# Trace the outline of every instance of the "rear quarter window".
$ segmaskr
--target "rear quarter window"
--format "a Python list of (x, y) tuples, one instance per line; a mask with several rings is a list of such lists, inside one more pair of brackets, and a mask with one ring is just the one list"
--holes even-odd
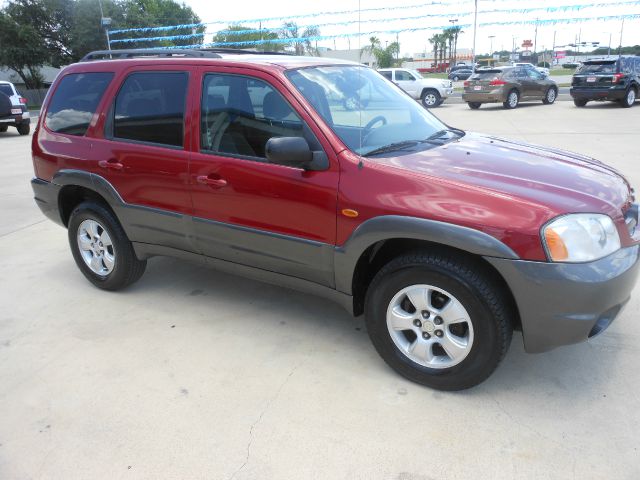
[(85, 134), (100, 101), (106, 89), (113, 78), (115, 74), (102, 72), (96, 73), (69, 74), (62, 78), (54, 93), (46, 113), (45, 124), (51, 131), (73, 135), (81, 136)]
[(2, 93), (8, 96), (12, 96), (14, 95), (13, 90), (11, 86), (7, 84), (0, 84), (0, 93)]

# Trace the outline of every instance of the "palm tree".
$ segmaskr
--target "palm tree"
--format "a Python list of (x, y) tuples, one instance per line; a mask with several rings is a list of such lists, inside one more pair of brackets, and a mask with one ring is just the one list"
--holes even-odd
[(457, 46), (458, 36), (464, 32), (460, 26), (455, 26), (450, 29), (452, 32), (454, 37), (454, 41), (453, 46), (454, 44), (453, 57), (453, 62), (455, 65), (457, 58)]
[(449, 63), (450, 67), (452, 65), (453, 55), (453, 45), (454, 35), (452, 31), (452, 28), (448, 28), (444, 30), (443, 34), (445, 42), (448, 43), (449, 53)]
[(435, 34), (430, 38), (427, 40), (432, 44), (433, 48), (434, 56), (434, 61), (436, 67), (438, 63), (438, 55), (440, 46), (440, 42), (438, 34)]
[(292, 43), (296, 55), (304, 55), (305, 53), (312, 56), (317, 55), (317, 49), (314, 48), (310, 40), (307, 39), (310, 37), (316, 37), (320, 35), (320, 31), (319, 28), (314, 26), (308, 27), (305, 30), (301, 31), (295, 22), (285, 22), (280, 33), (282, 38), (292, 39)]

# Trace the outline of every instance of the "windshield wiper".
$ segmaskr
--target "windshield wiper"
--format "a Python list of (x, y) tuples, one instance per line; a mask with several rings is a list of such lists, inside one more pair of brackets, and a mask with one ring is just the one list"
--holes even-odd
[(465, 135), (465, 132), (462, 130), (454, 128), (446, 128), (448, 129), (443, 129), (436, 132), (428, 137), (425, 141), (428, 141), (435, 140), (443, 136), (444, 134), (449, 133), (453, 133), (458, 135), (461, 137)]
[(366, 157), (379, 154), (395, 151), (402, 150), (409, 147), (414, 146), (422, 142), (415, 140), (408, 140), (406, 141), (395, 142), (372, 150), (362, 155), (362, 156)]

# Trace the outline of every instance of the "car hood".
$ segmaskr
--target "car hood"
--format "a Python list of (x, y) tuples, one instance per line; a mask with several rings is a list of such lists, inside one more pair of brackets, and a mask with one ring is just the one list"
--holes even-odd
[(506, 195), (556, 210), (557, 214), (572, 212), (603, 212), (613, 217), (622, 216), (622, 208), (631, 201), (631, 189), (625, 178), (614, 169), (592, 158), (560, 150), (471, 133), (461, 139), (435, 148), (390, 158), (376, 159), (412, 171), (487, 190), (502, 195)]

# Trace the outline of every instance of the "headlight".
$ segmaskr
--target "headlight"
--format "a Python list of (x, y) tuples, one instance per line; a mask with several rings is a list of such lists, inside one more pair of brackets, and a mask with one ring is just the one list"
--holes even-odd
[(617, 251), (621, 246), (618, 232), (612, 220), (609, 216), (601, 214), (571, 214), (557, 218), (543, 228), (542, 233), (544, 245), (549, 258), (555, 262), (584, 262), (596, 260)]

